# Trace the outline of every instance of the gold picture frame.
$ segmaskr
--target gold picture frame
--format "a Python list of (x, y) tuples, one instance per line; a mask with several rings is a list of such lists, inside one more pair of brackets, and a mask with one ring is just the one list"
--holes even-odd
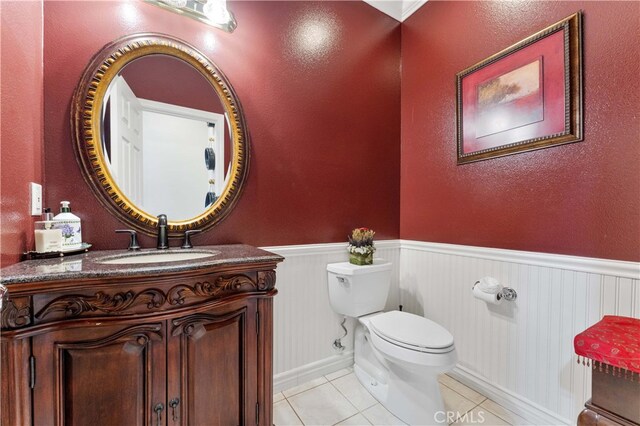
[[(580, 11), (456, 74), (456, 123), (457, 161), (459, 165), (583, 140), (583, 79), (582, 56), (582, 12)], [(485, 95), (482, 90), (490, 86), (498, 89)], [(485, 104), (483, 95), (490, 99)], [(529, 80), (519, 84), (518, 79)]]

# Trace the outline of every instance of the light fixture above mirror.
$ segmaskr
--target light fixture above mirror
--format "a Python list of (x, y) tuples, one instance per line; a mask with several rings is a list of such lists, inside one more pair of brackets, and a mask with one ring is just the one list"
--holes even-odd
[(226, 0), (144, 0), (148, 3), (151, 3), (164, 9), (197, 20), (206, 24), (223, 30), (229, 32), (233, 32), (238, 25), (233, 14), (227, 9)]

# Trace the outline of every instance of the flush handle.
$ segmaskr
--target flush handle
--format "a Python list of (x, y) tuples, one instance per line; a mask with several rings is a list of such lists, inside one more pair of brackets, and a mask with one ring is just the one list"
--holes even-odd
[(341, 276), (337, 276), (337, 279), (340, 284), (346, 287), (348, 287), (350, 284), (349, 280), (347, 277)]

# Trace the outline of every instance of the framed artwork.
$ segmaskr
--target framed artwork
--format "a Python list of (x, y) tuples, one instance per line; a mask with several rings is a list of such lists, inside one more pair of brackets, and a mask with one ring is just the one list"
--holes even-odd
[(582, 12), (578, 12), (457, 74), (456, 78), (457, 98), (457, 162), (461, 164), (557, 145), (581, 141), (583, 136), (582, 77)]

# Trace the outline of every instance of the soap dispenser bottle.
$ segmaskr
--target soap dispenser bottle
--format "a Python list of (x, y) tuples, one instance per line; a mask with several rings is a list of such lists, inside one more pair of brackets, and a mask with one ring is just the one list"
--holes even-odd
[(81, 221), (79, 217), (71, 213), (70, 205), (70, 201), (61, 201), (61, 206), (60, 213), (54, 217), (54, 229), (61, 229), (63, 240), (63, 250), (68, 249), (75, 249), (80, 248), (82, 244), (81, 229)]
[(35, 236), (35, 244), (36, 252), (41, 253), (54, 252), (58, 252), (62, 250), (62, 234), (60, 229), (54, 229), (53, 215), (47, 207), (44, 211), (43, 220), (35, 222), (35, 228), (34, 232)]

